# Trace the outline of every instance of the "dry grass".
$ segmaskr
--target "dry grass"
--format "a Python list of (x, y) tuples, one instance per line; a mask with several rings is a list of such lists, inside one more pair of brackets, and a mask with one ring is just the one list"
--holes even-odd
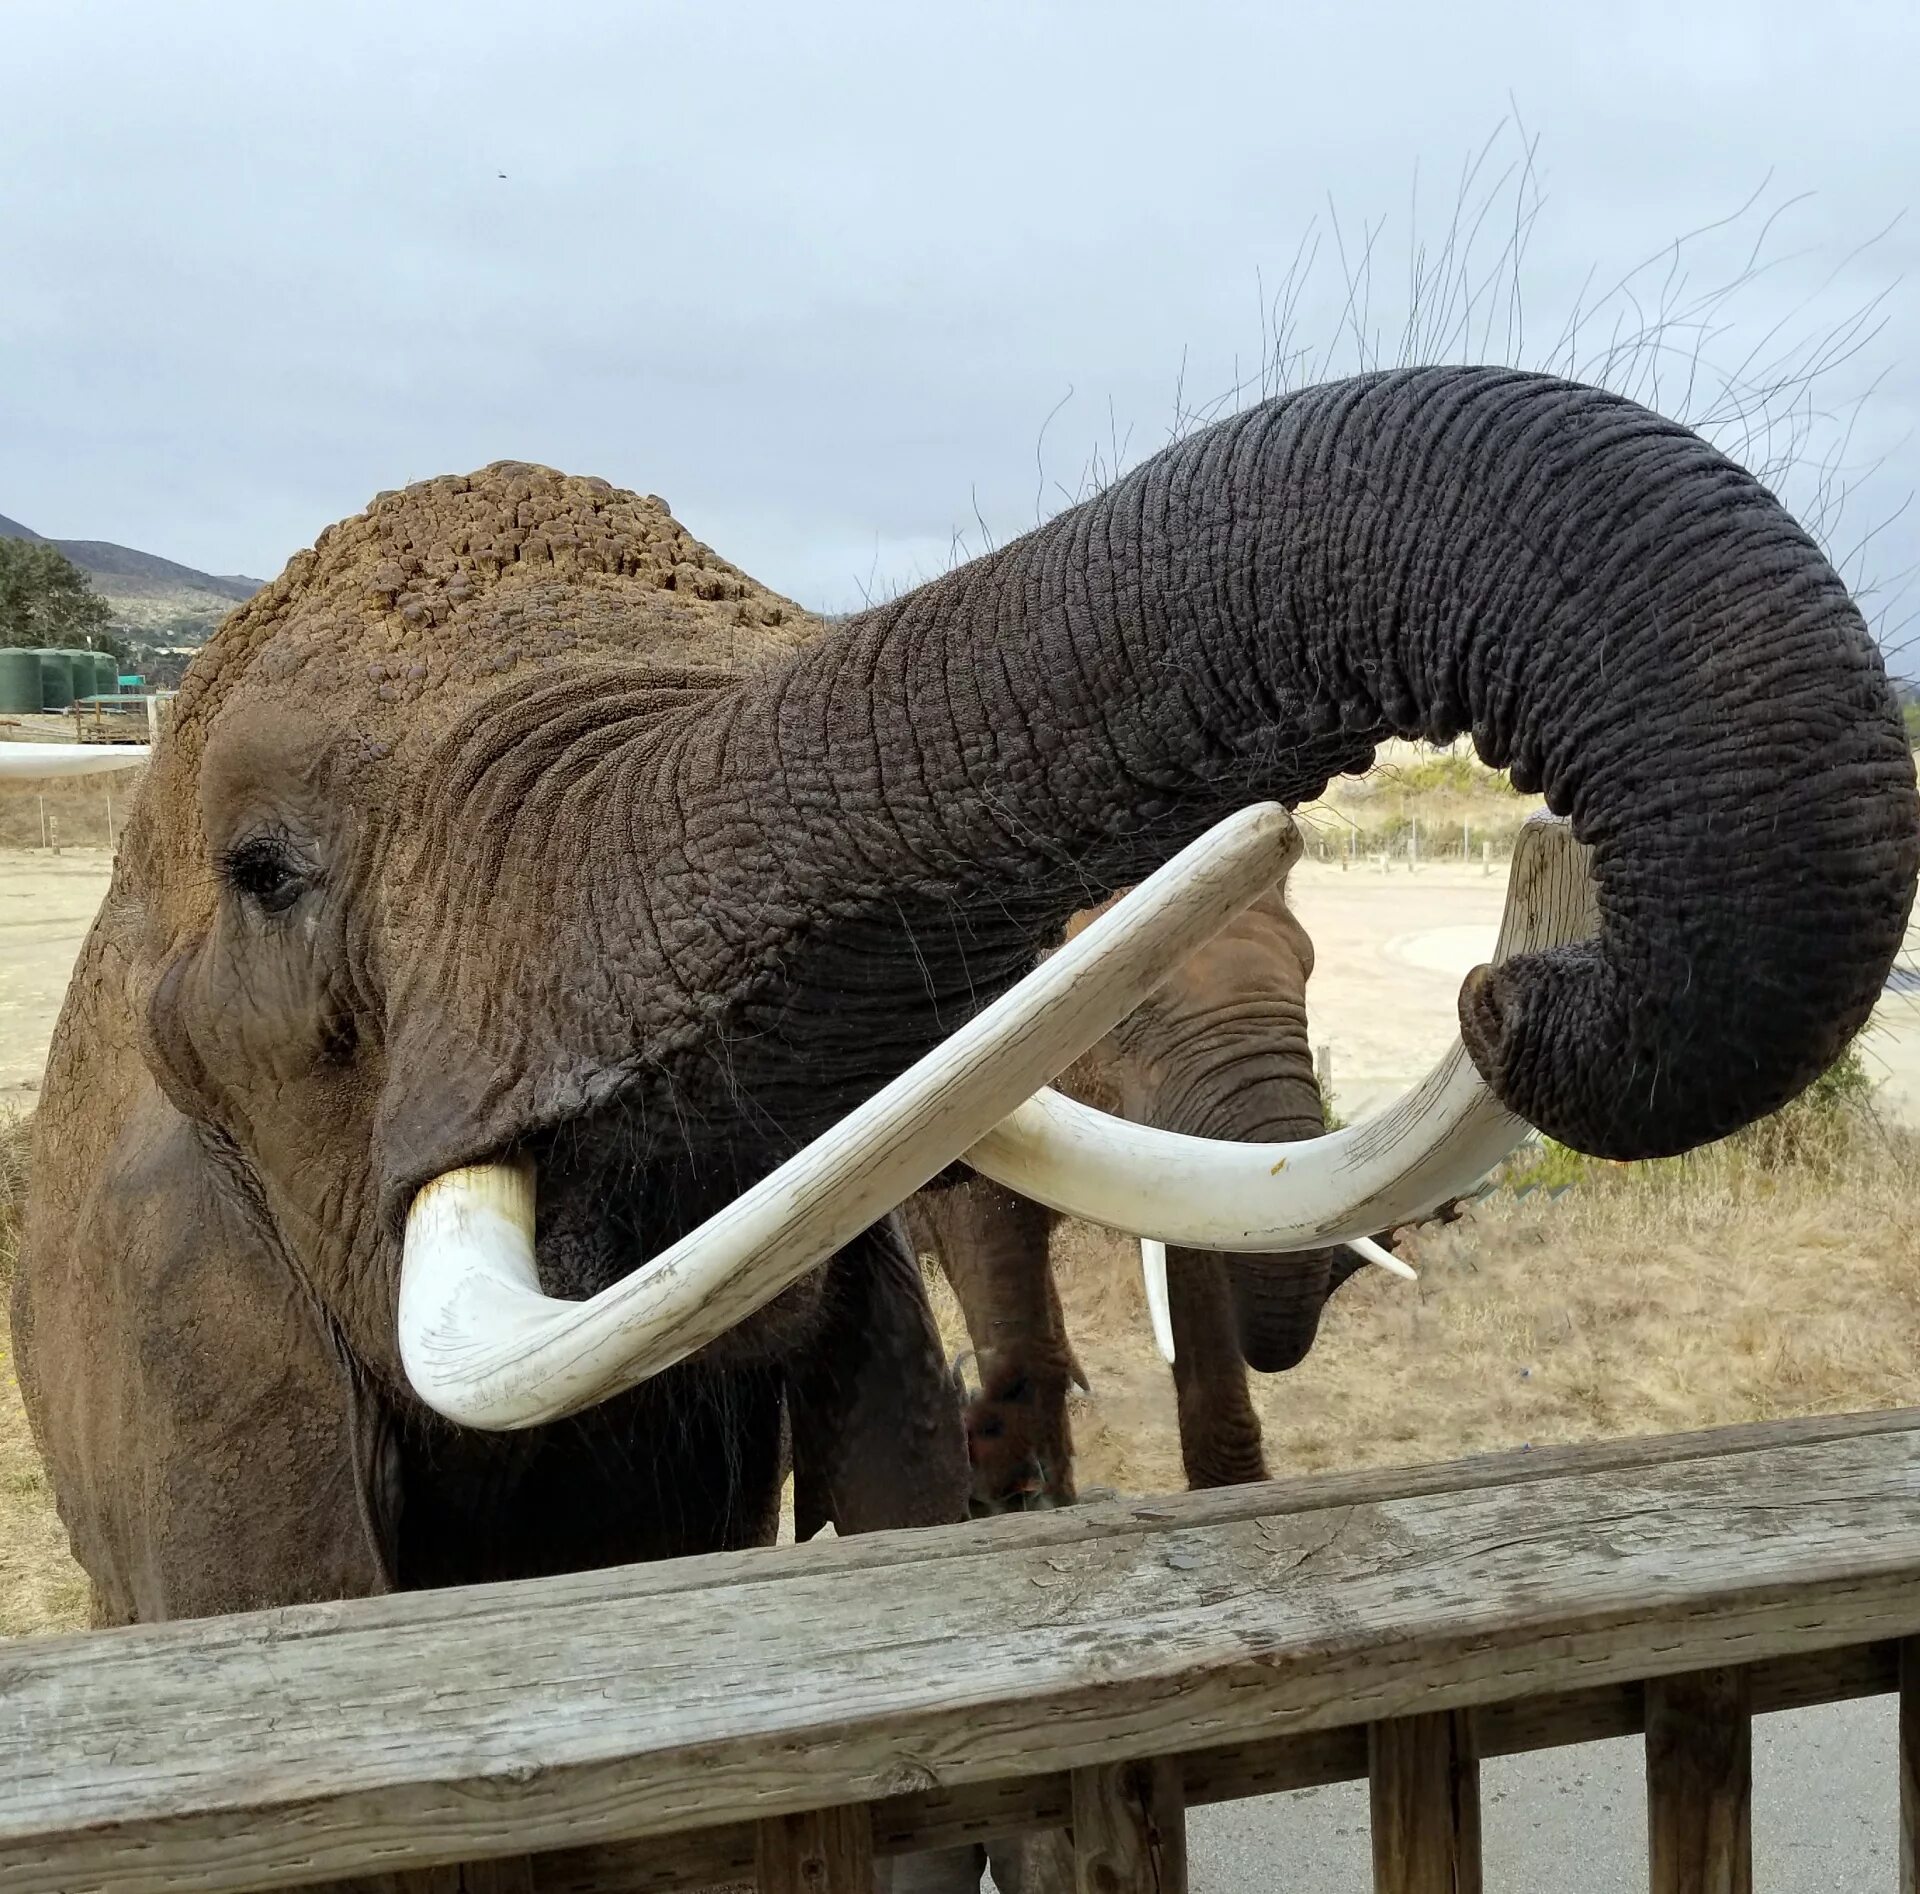
[(44, 837), (59, 846), (106, 847), (110, 820), (117, 836), (131, 811), (135, 778), (131, 773), (117, 771), (98, 775), (34, 781), (0, 781), (0, 846), (39, 848)]
[(1318, 859), (1337, 860), (1350, 853), (1406, 856), (1416, 823), (1421, 860), (1480, 858), (1484, 844), (1496, 860), (1510, 857), (1521, 825), (1544, 805), (1541, 798), (1514, 792), (1504, 772), (1487, 769), (1464, 741), (1444, 750), (1398, 740), (1382, 744), (1375, 766), (1363, 776), (1336, 778), (1320, 798), (1297, 811), (1306, 847)]
[[(1255, 1394), (1274, 1474), (1442, 1460), (1503, 1448), (1675, 1430), (1775, 1417), (1920, 1403), (1920, 1141), (1848, 1103), (1665, 1165), (1572, 1164), (1579, 1178), (1556, 1198), (1556, 1172), (1522, 1196), (1509, 1184), (1474, 1205), (1459, 1225), (1431, 1226), (1411, 1239), (1418, 1286), (1364, 1270), (1329, 1305), (1316, 1350), (1297, 1371), (1255, 1380)], [(1056, 1240), (1056, 1264), (1071, 1331), (1094, 1388), (1073, 1417), (1081, 1486), (1164, 1491), (1181, 1484), (1170, 1377), (1150, 1345), (1134, 1246), (1092, 1229), (1065, 1227)]]
[[(29, 1434), (12, 1367), (10, 1341), (4, 1323), (0, 1323), (0, 1637), (83, 1627), (87, 1618), (86, 1579), (69, 1555), (64, 1532), (54, 1512), (50, 1488)], [(17, 1248), (20, 1210), (25, 1189), (28, 1119), (12, 1117), (0, 1120), (0, 1304), (4, 1304), (11, 1288)]]

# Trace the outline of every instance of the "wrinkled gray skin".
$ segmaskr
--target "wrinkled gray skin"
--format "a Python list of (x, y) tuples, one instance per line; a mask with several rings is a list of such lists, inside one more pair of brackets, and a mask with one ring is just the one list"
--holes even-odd
[(702, 1359), (581, 1419), (507, 1438), (460, 1432), (423, 1413), (396, 1362), (394, 1293), (406, 1207), (429, 1177), (518, 1147), (540, 1161), (541, 1276), (574, 1293), (612, 1280), (829, 1124), (1015, 979), (1067, 922), (1251, 799), (1304, 800), (1391, 736), (1473, 739), (1591, 843), (1603, 929), (1595, 941), (1470, 976), (1459, 1002), (1464, 1044), (1497, 1096), (1556, 1139), (1615, 1159), (1674, 1151), (1728, 1132), (1793, 1097), (1866, 1019), (1901, 939), (1920, 845), (1912, 760), (1879, 657), (1839, 577), (1765, 489), (1685, 430), (1607, 394), (1506, 370), (1429, 369), (1302, 390), (1186, 440), (1049, 525), (748, 675), (692, 676), (621, 630), (658, 589), (617, 531), (623, 496), (530, 473), (408, 490), (340, 529), (235, 617), (196, 663), (75, 979), (45, 1090), (13, 1320), (23, 1388), (64, 1519), (109, 1617), (151, 1616), (549, 1570), (762, 1537), (769, 1528), (786, 1384), (817, 1369), (831, 1390), (821, 1452), (858, 1439), (865, 1377), (923, 1387), (928, 1328), (884, 1241), (806, 1281)]
[[(1325, 1127), (1308, 1037), (1305, 991), (1314, 961), (1310, 940), (1287, 905), (1284, 884), (1252, 906), (1188, 961), (1060, 1082), (1061, 1089), (1089, 1104), (1165, 1130), (1232, 1141), (1287, 1142), (1320, 1135)], [(979, 1386), (966, 1411), (973, 1509), (981, 1513), (1068, 1502), (1076, 1495), (1067, 1397), (1072, 1384), (1085, 1382), (1073, 1353), (1048, 1258), (1054, 1215), (983, 1177), (921, 1193), (907, 1206), (907, 1227), (919, 1249), (937, 1255), (964, 1312), (977, 1358)], [(1313, 1345), (1325, 1300), (1361, 1266), (1345, 1247), (1283, 1255), (1225, 1255), (1173, 1247), (1167, 1261), (1182, 1468), (1192, 1488), (1260, 1481), (1268, 1475), (1246, 1371), (1276, 1372), (1298, 1365)], [(1069, 937), (1094, 916), (1092, 910), (1069, 925)]]

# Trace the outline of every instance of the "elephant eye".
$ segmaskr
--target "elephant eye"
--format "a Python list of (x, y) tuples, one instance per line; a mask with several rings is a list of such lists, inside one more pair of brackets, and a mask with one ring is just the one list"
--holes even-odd
[(279, 914), (292, 905), (306, 884), (305, 870), (290, 848), (276, 837), (258, 836), (239, 843), (227, 852), (222, 863), (224, 877), (233, 889), (268, 914)]

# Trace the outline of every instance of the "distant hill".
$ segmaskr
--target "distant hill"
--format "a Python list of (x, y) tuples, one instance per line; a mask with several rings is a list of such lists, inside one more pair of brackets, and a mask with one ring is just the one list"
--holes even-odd
[[(249, 598), (264, 582), (244, 575), (213, 575), (152, 554), (109, 542), (55, 538), (51, 542), (91, 579), (93, 589), (110, 603), (115, 626), (140, 644), (159, 646), (197, 646), (234, 604)], [(46, 536), (0, 514), (0, 536), (41, 542)]]

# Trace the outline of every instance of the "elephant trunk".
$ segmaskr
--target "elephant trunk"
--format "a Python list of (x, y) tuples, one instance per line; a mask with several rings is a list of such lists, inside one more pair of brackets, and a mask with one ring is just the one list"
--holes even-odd
[(740, 824), (740, 771), (752, 770), (765, 868), (806, 925), (787, 931), (777, 969), (763, 959), (749, 1025), (777, 1022), (807, 1064), (783, 1094), (799, 1112), (822, 1070), (866, 1090), (1011, 979), (1072, 912), (1146, 872), (1229, 810), (1260, 796), (1297, 804), (1391, 735), (1445, 741), (1470, 731), (1481, 756), (1545, 798), (1592, 848), (1601, 928), (1594, 941), (1475, 971), (1460, 994), (1461, 1032), (1474, 1064), (1506, 1107), (1577, 1149), (1620, 1159), (1670, 1153), (1725, 1134), (1784, 1103), (1821, 1071), (1868, 1016), (1900, 942), (1920, 851), (1913, 764), (1879, 655), (1838, 575), (1762, 485), (1685, 429), (1602, 391), (1508, 370), (1431, 368), (1334, 383), (1264, 405), (1167, 450), (1099, 497), (993, 554), (860, 618), (728, 706), (680, 762), (690, 830)]

